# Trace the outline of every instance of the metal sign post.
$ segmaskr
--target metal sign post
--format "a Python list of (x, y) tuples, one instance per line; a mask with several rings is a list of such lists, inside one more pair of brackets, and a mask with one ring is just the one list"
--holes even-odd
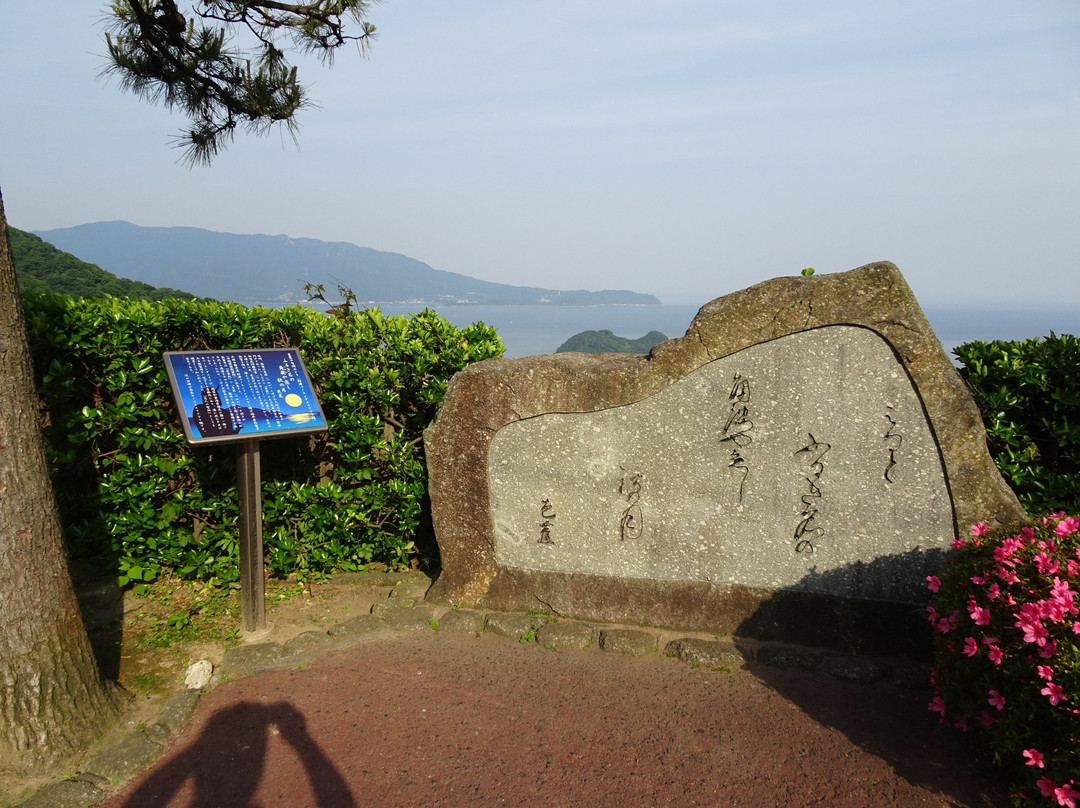
[(188, 444), (236, 443), (243, 631), (250, 633), (266, 630), (259, 440), (327, 431), (327, 421), (296, 348), (219, 351), (165, 352), (163, 358)]
[(265, 612), (265, 584), (263, 558), (260, 456), (258, 440), (250, 440), (237, 445), (237, 484), (239, 516), (242, 617), (243, 631), (248, 632), (259, 632), (267, 628)]

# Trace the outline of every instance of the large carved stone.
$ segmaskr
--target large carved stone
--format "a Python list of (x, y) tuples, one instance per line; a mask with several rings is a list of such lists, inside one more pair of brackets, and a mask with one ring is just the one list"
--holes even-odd
[(942, 551), (971, 522), (1013, 523), (1025, 515), (993, 465), (977, 409), (895, 265), (880, 263), (836, 275), (776, 279), (709, 303), (701, 309), (684, 337), (660, 344), (647, 356), (563, 354), (481, 362), (454, 376), (436, 420), (425, 433), (434, 524), (443, 570), (428, 596), (438, 602), (507, 609), (542, 608), (578, 618), (752, 634), (868, 650), (855, 624), (870, 632), (881, 624), (865, 603), (898, 604), (884, 609), (903, 616), (925, 597), (925, 576), (938, 568)]

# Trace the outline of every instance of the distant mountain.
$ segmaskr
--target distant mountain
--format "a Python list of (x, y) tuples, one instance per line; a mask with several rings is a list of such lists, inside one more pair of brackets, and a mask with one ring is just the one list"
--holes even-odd
[(637, 339), (631, 339), (615, 335), (611, 330), (587, 330), (572, 336), (556, 349), (556, 353), (571, 352), (594, 353), (648, 353), (653, 346), (668, 339), (663, 333), (654, 330)]
[(278, 235), (239, 235), (186, 227), (152, 228), (116, 221), (34, 232), (44, 240), (119, 275), (154, 285), (177, 285), (203, 296), (249, 304), (275, 305), (305, 300), (304, 283), (323, 284), (330, 290), (340, 283), (353, 291), (361, 302), (413, 302), (440, 303), (587, 305), (616, 304), (660, 304), (655, 296), (620, 290), (590, 291), (581, 290), (565, 291), (494, 283), (435, 269), (413, 258), (340, 242), (329, 242)]
[(170, 297), (193, 298), (189, 293), (169, 288), (158, 288), (142, 282), (119, 277), (57, 248), (31, 233), (14, 228), (8, 228), (19, 290), (23, 292), (48, 292), (75, 297), (98, 297), (109, 295), (116, 297), (131, 297), (149, 300), (159, 300)]

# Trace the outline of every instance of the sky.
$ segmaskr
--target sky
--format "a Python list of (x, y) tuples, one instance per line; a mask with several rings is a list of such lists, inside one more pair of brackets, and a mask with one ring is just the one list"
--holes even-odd
[(699, 303), (811, 265), (820, 273), (845, 271), (879, 259), (896, 262), (922, 304), (1008, 303), (1032, 307), (1080, 304), (1080, 4), (1072, 0), (950, 0), (777, 2), (590, 0), (383, 0), (370, 14), (379, 34), (368, 59), (345, 47), (329, 69), (309, 58), (295, 60), (317, 106), (301, 113), (298, 144), (282, 130), (263, 138), (243, 134), (209, 167), (187, 168), (173, 142), (185, 119), (120, 90), (115, 79), (104, 78), (103, 0), (55, 0), (49, 3), (0, 2), (0, 187), (11, 226), (42, 231), (104, 220), (343, 241), (411, 256), (435, 267), (493, 281), (565, 289), (620, 288), (655, 294), (667, 303)]

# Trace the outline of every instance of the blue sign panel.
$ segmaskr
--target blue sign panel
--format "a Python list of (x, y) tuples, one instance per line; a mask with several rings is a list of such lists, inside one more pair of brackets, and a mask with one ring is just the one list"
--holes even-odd
[(326, 419), (297, 349), (293, 348), (219, 351), (167, 352), (163, 354), (175, 401), (182, 416), (182, 423), (187, 441), (192, 444), (246, 441), (323, 431), (327, 429)]

